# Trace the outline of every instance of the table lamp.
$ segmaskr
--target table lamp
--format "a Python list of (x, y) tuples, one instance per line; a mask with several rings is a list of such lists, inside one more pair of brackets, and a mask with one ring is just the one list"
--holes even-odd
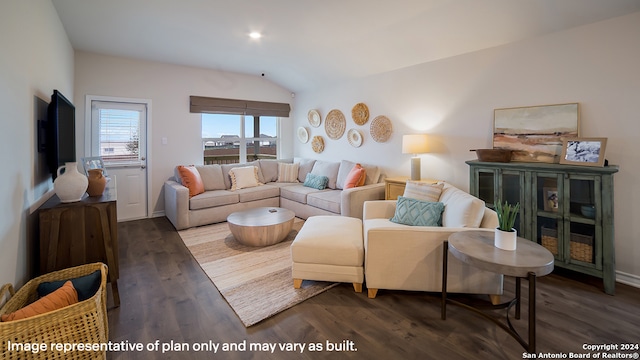
[(402, 153), (409, 153), (414, 155), (411, 159), (411, 180), (420, 180), (421, 176), (421, 160), (418, 156), (418, 154), (428, 152), (427, 139), (427, 134), (413, 134), (411, 135), (403, 135), (402, 144)]

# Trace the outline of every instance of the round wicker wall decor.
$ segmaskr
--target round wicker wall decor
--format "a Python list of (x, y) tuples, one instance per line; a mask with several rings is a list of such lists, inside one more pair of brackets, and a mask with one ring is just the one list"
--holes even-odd
[(370, 128), (370, 132), (372, 137), (374, 141), (381, 143), (386, 142), (390, 137), (392, 133), (392, 125), (390, 120), (385, 116), (378, 116), (373, 119)]
[(346, 126), (346, 122), (344, 114), (340, 110), (334, 109), (327, 114), (325, 121), (325, 129), (327, 136), (331, 139), (336, 140), (342, 137), (345, 131)]
[(312, 144), (311, 142), (312, 148), (312, 150), (317, 153), (319, 153), (323, 152), (324, 148), (324, 141), (322, 137), (322, 136), (317, 135), (312, 138)]
[(357, 103), (352, 109), (352, 118), (354, 122), (358, 125), (364, 125), (369, 119), (369, 110), (366, 104), (362, 103)]

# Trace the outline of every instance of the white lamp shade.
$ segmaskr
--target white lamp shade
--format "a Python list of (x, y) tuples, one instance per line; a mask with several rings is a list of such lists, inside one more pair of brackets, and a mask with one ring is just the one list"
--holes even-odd
[(410, 135), (403, 135), (402, 146), (402, 153), (415, 154), (426, 153), (428, 152), (427, 135), (425, 134), (412, 134)]

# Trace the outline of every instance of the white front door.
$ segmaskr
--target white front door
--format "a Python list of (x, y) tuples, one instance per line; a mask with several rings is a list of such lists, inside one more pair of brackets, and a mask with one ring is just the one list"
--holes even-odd
[(92, 96), (87, 96), (87, 106), (91, 112), (90, 156), (98, 156), (102, 158), (108, 176), (116, 181), (117, 195), (117, 209), (118, 221), (124, 221), (144, 218), (148, 217), (149, 205), (147, 163), (147, 138), (148, 116), (150, 109), (150, 100), (112, 98)]

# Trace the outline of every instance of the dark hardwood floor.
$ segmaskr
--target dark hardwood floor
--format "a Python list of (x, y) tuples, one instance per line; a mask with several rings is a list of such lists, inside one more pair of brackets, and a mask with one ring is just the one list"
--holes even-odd
[[(121, 306), (114, 309), (110, 297), (108, 314), (111, 342), (148, 343), (188, 343), (192, 352), (174, 351), (125, 351), (108, 353), (109, 359), (322, 359), (327, 358), (368, 359), (522, 359), (524, 351), (520, 345), (494, 324), (462, 308), (450, 305), (446, 322), (440, 319), (440, 294), (380, 290), (376, 299), (368, 299), (365, 292), (356, 294), (350, 284), (342, 284), (249, 328), (245, 328), (183, 244), (177, 233), (165, 217), (119, 223), (120, 263), (119, 287)], [(573, 274), (561, 276), (555, 273), (538, 279), (537, 326), (537, 353), (591, 353), (583, 349), (584, 344), (640, 344), (640, 289), (617, 283), (615, 296), (605, 295), (598, 279), (580, 278)], [(266, 351), (195, 352), (192, 348), (195, 343), (233, 343), (242, 345), (251, 343), (283, 344), (298, 343), (308, 344), (304, 352)], [(526, 336), (526, 294), (521, 319), (513, 321), (517, 330)], [(352, 341), (356, 351), (326, 351), (327, 342), (349, 350), (349, 343), (344, 340)], [(505, 295), (512, 295), (514, 280), (506, 278)], [(309, 343), (322, 344), (324, 351), (308, 351)], [(494, 312), (497, 317), (505, 316), (503, 310)], [(527, 293), (527, 282), (523, 281), (523, 294)], [(628, 354), (639, 351), (622, 351), (618, 348), (620, 353)]]

